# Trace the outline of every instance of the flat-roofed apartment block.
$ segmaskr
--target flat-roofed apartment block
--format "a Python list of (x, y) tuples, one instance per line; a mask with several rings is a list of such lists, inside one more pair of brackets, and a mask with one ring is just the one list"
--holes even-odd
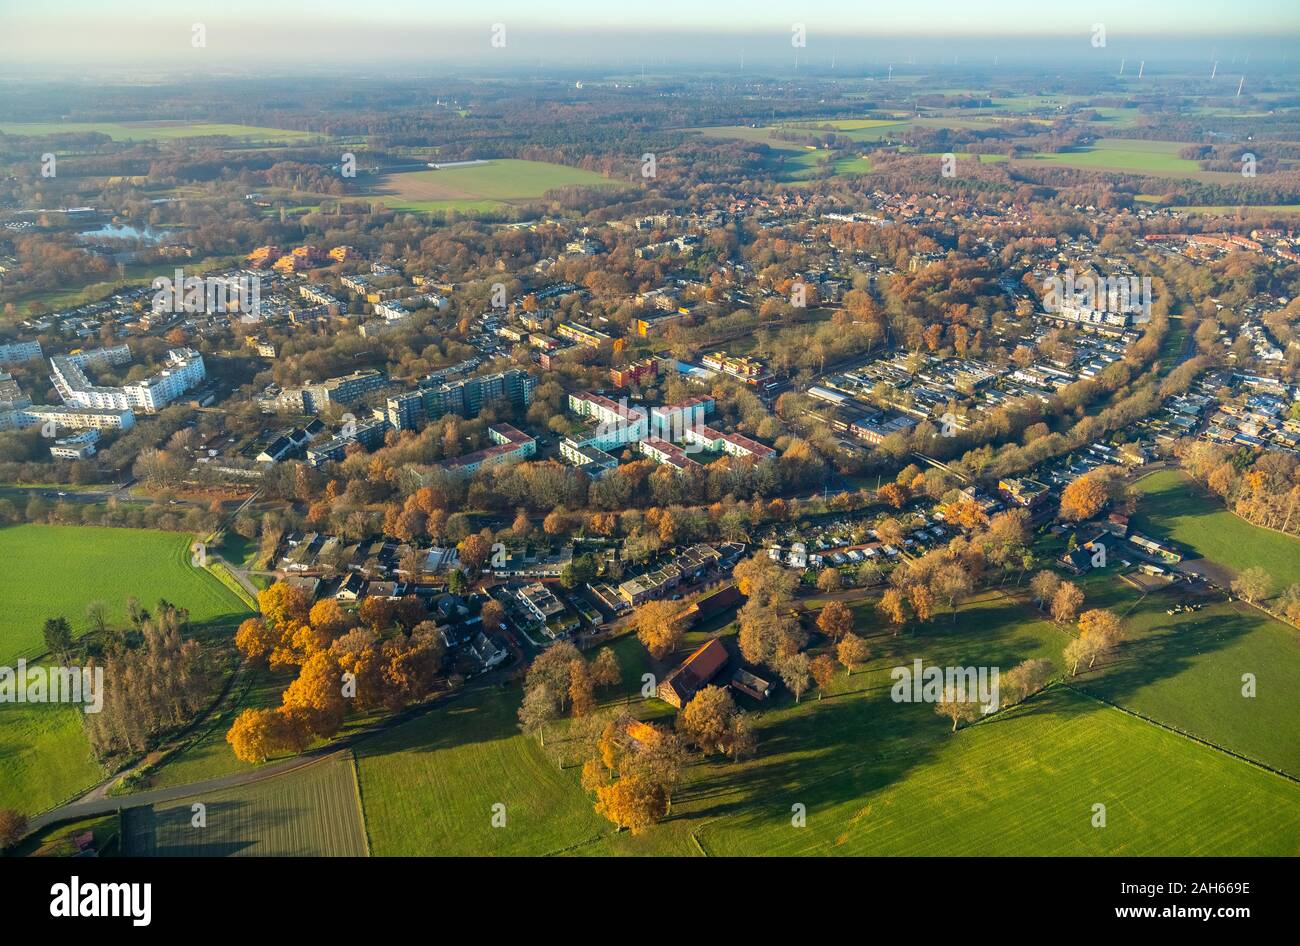
[(635, 318), (632, 322), (633, 329), (638, 336), (648, 338), (661, 332), (669, 326), (678, 322), (685, 318), (690, 313), (679, 311), (646, 314), (646, 316)]
[(709, 396), (691, 397), (676, 404), (653, 407), (650, 412), (650, 433), (654, 436), (670, 441), (681, 440), (687, 430), (703, 425), (706, 417), (715, 409), (715, 400)]
[(388, 398), (385, 410), (389, 423), (398, 430), (419, 429), (427, 423), (448, 414), (455, 414), (468, 418), (477, 417), (484, 407), (497, 403), (508, 403), (516, 409), (525, 409), (531, 404), (536, 380), (526, 372), (515, 368), (507, 371), (421, 386), (417, 390)]
[(347, 375), (328, 379), (324, 382), (308, 384), (298, 388), (285, 389), (276, 399), (277, 408), (295, 413), (318, 414), (330, 405), (348, 406), (358, 401), (366, 395), (387, 385), (388, 379), (384, 373), (376, 369), (362, 369)]
[(0, 411), (8, 411), (29, 406), (31, 402), (23, 393), (19, 384), (9, 373), (0, 370)]
[(756, 388), (765, 389), (775, 383), (775, 379), (761, 361), (745, 356), (731, 356), (721, 350), (702, 355), (701, 364), (707, 368), (733, 376)]
[(574, 441), (581, 444), (592, 445), (604, 451), (642, 439), (648, 435), (648, 419), (644, 410), (589, 392), (579, 392), (569, 395), (568, 402), (569, 409), (580, 416), (592, 419), (598, 425), (595, 429), (573, 437)]
[(26, 428), (52, 422), (56, 429), (130, 429), (134, 424), (134, 413), (129, 409), (104, 409), (54, 405), (34, 405), (0, 413), (0, 430), (9, 427)]
[(540, 582), (534, 582), (518, 589), (516, 597), (527, 612), (537, 620), (545, 622), (564, 611), (564, 606), (548, 588)]
[(57, 439), (50, 449), (51, 456), (62, 459), (85, 459), (95, 454), (100, 436), (97, 430), (89, 429), (68, 437)]
[(39, 341), (18, 341), (10, 343), (0, 343), (0, 365), (9, 364), (19, 364), (30, 360), (43, 358), (43, 353)]
[(997, 485), (998, 491), (1018, 505), (1030, 509), (1035, 508), (1048, 500), (1049, 496), (1049, 488), (1044, 484), (1028, 478), (1009, 478), (1000, 480)]
[(306, 455), (309, 464), (317, 468), (328, 462), (338, 462), (346, 458), (348, 446), (357, 442), (368, 450), (373, 450), (382, 444), (389, 425), (385, 419), (373, 419), (356, 423), (351, 432), (347, 434), (341, 434), (318, 446), (309, 448)]
[(566, 436), (561, 442), (559, 449), (561, 457), (576, 467), (586, 470), (590, 474), (599, 474), (617, 467), (619, 462), (617, 458), (589, 443), (582, 443)]
[(641, 384), (658, 376), (658, 361), (654, 358), (646, 358), (639, 361), (633, 362), (620, 368), (611, 368), (610, 373), (611, 382), (618, 387), (629, 387), (634, 384)]
[(612, 341), (611, 337), (607, 334), (577, 323), (565, 322), (558, 325), (555, 329), (555, 335), (594, 349), (600, 348), (603, 343)]
[(635, 607), (646, 601), (658, 598), (679, 584), (682, 578), (682, 569), (671, 563), (644, 575), (622, 582), (618, 589), (620, 597), (629, 604)]
[(871, 419), (864, 419), (850, 424), (850, 432), (861, 439), (873, 445), (880, 445), (887, 437), (897, 434), (904, 434), (909, 432), (918, 424), (915, 419), (902, 414), (889, 417), (880, 414)]
[(150, 377), (118, 387), (96, 385), (85, 373), (84, 366), (125, 363), (116, 360), (122, 356), (118, 352), (125, 350), (126, 361), (130, 361), (130, 354), (124, 345), (117, 349), (101, 349), (96, 352), (76, 353), (51, 358), (53, 372), (51, 379), (66, 405), (84, 408), (134, 410), (154, 414), (186, 391), (202, 382), (206, 376), (203, 357), (191, 348), (177, 348), (168, 352), (166, 367)]
[(698, 544), (677, 552), (673, 562), (658, 569), (620, 583), (617, 594), (624, 602), (635, 607), (648, 600), (660, 597), (683, 582), (696, 580), (718, 565), (722, 557), (722, 553), (708, 544)]
[(526, 612), (539, 622), (549, 636), (555, 638), (578, 626), (578, 619), (568, 612), (562, 602), (541, 582), (534, 582), (519, 589), (516, 593), (516, 597)]

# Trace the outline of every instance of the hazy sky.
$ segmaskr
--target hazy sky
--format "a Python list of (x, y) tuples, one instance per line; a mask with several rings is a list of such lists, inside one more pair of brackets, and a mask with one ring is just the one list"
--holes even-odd
[[(1272, 47), (1300, 37), (1300, 0), (1089, 0), (1072, 4), (1053, 0), (910, 0), (882, 3), (869, 0), (564, 0), (467, 0), (453, 4), (436, 0), (0, 0), (0, 60), (61, 71), (79, 62), (139, 67), (187, 65), (201, 69), (323, 60), (408, 62), (413, 60), (478, 61), (485, 69), (518, 57), (565, 59), (638, 57), (707, 60), (712, 44), (728, 40), (718, 55), (731, 58), (739, 44), (747, 44), (755, 58), (789, 49), (792, 23), (806, 25), (808, 55), (846, 46), (844, 56), (890, 54), (889, 37), (965, 38), (952, 47), (966, 52), (973, 37), (997, 37), (1003, 55), (1032, 50), (1033, 36), (1077, 37), (1081, 54), (1086, 54), (1095, 23), (1105, 25), (1109, 49), (1136, 42), (1145, 35), (1179, 36), (1246, 52), (1252, 35)], [(494, 23), (505, 24), (506, 48), (493, 48), (488, 40)], [(206, 27), (206, 45), (198, 50), (191, 41), (196, 22)]]

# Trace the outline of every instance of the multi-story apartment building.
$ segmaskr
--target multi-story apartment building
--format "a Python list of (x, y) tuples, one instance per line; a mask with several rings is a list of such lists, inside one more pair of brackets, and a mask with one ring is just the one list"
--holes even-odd
[(686, 430), (702, 426), (707, 415), (713, 412), (716, 400), (709, 396), (691, 397), (676, 404), (653, 407), (650, 412), (650, 432), (655, 436), (670, 441), (683, 439)]
[(775, 379), (761, 361), (746, 356), (731, 356), (721, 350), (705, 354), (701, 359), (701, 364), (710, 369), (728, 374), (762, 390), (766, 390), (775, 383)]
[(101, 368), (107, 366), (117, 366), (129, 364), (133, 357), (128, 345), (122, 345), (83, 350), (78, 349), (63, 357), (82, 368)]
[(53, 373), (50, 378), (66, 404), (73, 407), (113, 410), (126, 410), (155, 413), (187, 391), (202, 382), (206, 376), (203, 358), (197, 351), (186, 347), (170, 350), (166, 367), (150, 377), (118, 387), (96, 385), (85, 373), (83, 366), (120, 362), (108, 360), (120, 357), (115, 349), (102, 349), (96, 352), (77, 353), (51, 358)]
[(0, 429), (32, 427), (52, 422), (56, 429), (130, 429), (134, 424), (134, 413), (128, 409), (102, 409), (55, 405), (33, 405), (0, 413)]
[(374, 419), (357, 423), (347, 431), (318, 446), (309, 448), (306, 455), (309, 464), (314, 467), (319, 467), (328, 462), (338, 462), (345, 458), (348, 447), (357, 442), (368, 450), (373, 450), (382, 444), (389, 425), (385, 419)]
[(536, 442), (534, 438), (512, 426), (504, 423), (494, 425), (488, 428), (488, 435), (495, 445), (448, 460), (441, 464), (442, 469), (470, 475), (481, 469), (507, 462), (517, 461), (536, 455)]
[(89, 429), (68, 437), (57, 439), (50, 449), (51, 454), (54, 458), (75, 460), (84, 459), (93, 456), (96, 451), (100, 433), (94, 429)]
[(652, 357), (628, 364), (621, 368), (611, 368), (610, 375), (612, 384), (619, 387), (629, 387), (634, 384), (642, 384), (655, 378), (658, 373), (658, 361)]
[(554, 333), (560, 337), (594, 349), (600, 348), (603, 343), (611, 341), (611, 336), (577, 323), (565, 322), (556, 326)]
[(43, 358), (43, 353), (39, 341), (19, 341), (10, 343), (0, 343), (0, 365), (7, 364), (18, 364), (29, 360)]
[(584, 469), (590, 474), (598, 475), (618, 466), (618, 459), (589, 443), (581, 443), (567, 437), (560, 442), (559, 450), (561, 457), (578, 468)]
[(504, 372), (461, 379), (422, 387), (415, 391), (388, 398), (386, 406), (386, 417), (392, 426), (400, 430), (416, 429), (447, 414), (455, 414), (469, 418), (478, 416), (485, 406), (495, 403), (508, 403), (516, 409), (525, 409), (531, 404), (536, 380), (526, 372), (518, 369), (510, 369)]
[(739, 434), (722, 432), (706, 425), (686, 429), (684, 438), (687, 443), (700, 445), (705, 449), (740, 457), (752, 457), (760, 461), (776, 457), (777, 451), (770, 447)]
[(669, 466), (681, 472), (685, 472), (700, 467), (694, 460), (690, 459), (682, 448), (656, 437), (649, 437), (638, 442), (638, 448), (642, 454), (659, 464)]
[(28, 406), (32, 402), (23, 393), (20, 386), (9, 373), (0, 370), (0, 411), (7, 411)]
[(573, 437), (574, 444), (594, 446), (603, 451), (643, 439), (648, 435), (648, 417), (643, 410), (630, 406), (625, 402), (615, 402), (602, 396), (588, 392), (569, 394), (568, 403), (569, 409), (580, 416), (591, 418), (599, 424), (591, 430)]
[(297, 388), (285, 389), (276, 399), (276, 408), (294, 413), (317, 414), (330, 405), (348, 406), (356, 402), (366, 395), (383, 387), (388, 383), (387, 375), (376, 369), (362, 369), (347, 375), (329, 379), (323, 382), (310, 384)]

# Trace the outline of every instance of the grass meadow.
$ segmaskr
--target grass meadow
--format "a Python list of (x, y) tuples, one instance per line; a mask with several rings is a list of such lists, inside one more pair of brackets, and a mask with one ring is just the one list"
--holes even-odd
[[(739, 700), (757, 715), (759, 752), (741, 764), (714, 758), (691, 764), (666, 821), (635, 837), (604, 824), (579, 786), (577, 759), (566, 751), (564, 724), (555, 724), (544, 748), (515, 727), (519, 688), (479, 690), (358, 747), (360, 785), (375, 854), (1079, 854), (1294, 854), (1300, 851), (1300, 785), (1059, 685), (1024, 704), (952, 734), (930, 705), (892, 702), (890, 669), (920, 657), (926, 664), (1010, 666), (1035, 656), (1058, 661), (1069, 634), (1041, 617), (1020, 597), (989, 592), (952, 615), (940, 614), (926, 626), (893, 637), (866, 605), (855, 610), (859, 629), (873, 647), (869, 666), (850, 677), (841, 672), (822, 699), (815, 690), (796, 704), (787, 693), (761, 705)], [(1172, 716), (1166, 724), (1192, 729), (1199, 722), (1181, 709), (1223, 665), (1235, 666), (1234, 641), (1200, 637), (1186, 668), (1152, 641), (1147, 659), (1168, 664), (1167, 685), (1148, 693), (1125, 677), (1122, 662), (1111, 679), (1079, 681), (1108, 698), (1139, 701), (1140, 711)], [(1275, 727), (1285, 708), (1278, 700), (1256, 706), (1260, 745), (1248, 746), (1249, 717), (1202, 725), (1206, 732), (1280, 763), (1293, 753), (1292, 729)], [(655, 670), (634, 638), (618, 641), (626, 694), (636, 694), (642, 670)], [(1268, 630), (1242, 645), (1257, 659), (1295, 660)], [(640, 715), (671, 719), (666, 705), (631, 697)], [(492, 828), (489, 813), (496, 802), (506, 805), (507, 827)], [(1094, 804), (1106, 805), (1107, 827), (1092, 828)], [(792, 826), (792, 805), (806, 806), (807, 827)], [(1221, 716), (1231, 694), (1216, 694)]]
[[(160, 597), (189, 610), (192, 627), (204, 631), (235, 623), (247, 614), (243, 604), (215, 578), (189, 564), (189, 536), (170, 532), (90, 527), (25, 525), (0, 529), (0, 629), (0, 665), (10, 665), (21, 655), (29, 658), (43, 651), (42, 626), (45, 618), (63, 615), (78, 636), (91, 628), (84, 612), (88, 603), (99, 600), (107, 604), (110, 624), (123, 624), (126, 619), (125, 599), (133, 594), (151, 611)], [(105, 773), (93, 758), (82, 728), (82, 710), (68, 704), (0, 704), (0, 762), (6, 777), (0, 780), (0, 807), (14, 807), (31, 815), (60, 803), (104, 778)]]
[(397, 173), (385, 177), (376, 196), (393, 209), (413, 211), (453, 210), (467, 211), (492, 209), (507, 204), (537, 199), (552, 189), (572, 186), (595, 187), (616, 187), (625, 185), (594, 172), (545, 162), (509, 159), (499, 159), (482, 165)]
[(1300, 580), (1300, 539), (1251, 525), (1225, 509), (1220, 501), (1208, 494), (1179, 470), (1162, 470), (1136, 481), (1142, 495), (1133, 524), (1135, 530), (1153, 538), (1169, 540), (1202, 557), (1238, 573), (1250, 567), (1261, 567), (1273, 577), (1276, 592)]
[(193, 536), (172, 532), (81, 526), (21, 525), (0, 529), (0, 600), (6, 603), (0, 611), (0, 663), (43, 651), (42, 624), (49, 617), (65, 616), (77, 636), (91, 629), (85, 607), (98, 600), (106, 605), (110, 624), (126, 622), (126, 598), (134, 596), (150, 611), (161, 597), (189, 611), (191, 625), (199, 627), (236, 622), (246, 615), (246, 606), (215, 577), (191, 565), (189, 547)]
[(55, 122), (33, 123), (0, 122), (0, 134), (30, 136), (43, 136), (60, 134), (99, 133), (107, 135), (115, 140), (171, 140), (196, 137), (227, 136), (248, 141), (279, 143), (310, 140), (321, 136), (295, 130), (224, 123), (177, 121), (146, 121), (142, 122)]

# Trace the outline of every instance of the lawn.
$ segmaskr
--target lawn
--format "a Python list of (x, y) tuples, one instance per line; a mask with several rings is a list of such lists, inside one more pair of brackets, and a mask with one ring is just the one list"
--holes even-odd
[(1036, 154), (1030, 161), (1055, 163), (1077, 168), (1125, 171), (1153, 174), (1171, 174), (1186, 175), (1203, 173), (1196, 161), (1180, 158), (1177, 152), (1187, 145), (1179, 142), (1116, 138), (1102, 138), (1093, 145), (1072, 151)]
[(32, 123), (0, 122), (0, 133), (11, 135), (36, 136), (83, 133), (103, 133), (116, 140), (170, 140), (195, 137), (226, 136), (250, 141), (267, 142), (305, 141), (321, 137), (312, 133), (294, 130), (236, 124), (180, 121), (146, 121), (142, 122), (54, 122)]
[[(38, 302), (54, 309), (70, 308), (89, 302), (99, 301), (118, 289), (150, 281), (160, 275), (171, 275), (175, 269), (175, 263), (171, 261), (164, 263), (154, 263), (146, 264), (134, 263), (126, 265), (121, 276), (114, 275), (112, 279), (70, 288), (63, 288), (23, 294), (14, 293), (11, 300), (17, 303), (29, 303)], [(237, 257), (209, 257), (202, 260), (187, 262), (187, 269), (191, 272), (206, 272), (225, 268), (236, 261)]]
[(590, 171), (545, 162), (507, 159), (499, 159), (481, 165), (399, 173), (385, 176), (375, 195), (393, 209), (413, 211), (449, 210), (483, 210), (540, 198), (549, 190), (564, 187), (618, 187), (627, 185)]
[[(368, 853), (351, 754), (341, 751), (300, 769), (258, 782), (164, 803), (126, 809), (123, 821), (124, 850), (128, 856), (364, 856)], [(192, 826), (194, 803), (205, 805), (206, 827)]]
[(245, 615), (248, 609), (213, 576), (190, 565), (190, 535), (163, 531), (71, 526), (22, 525), (0, 529), (0, 598), (6, 605), (0, 615), (0, 664), (43, 651), (42, 626), (47, 617), (64, 616), (78, 636), (91, 628), (85, 612), (89, 603), (100, 600), (107, 606), (109, 623), (125, 623), (127, 597), (134, 596), (150, 611), (161, 597), (188, 610), (191, 624), (198, 627), (235, 623)]
[[(1294, 698), (1300, 691), (1300, 638), (1293, 629), (1242, 603), (1225, 601), (1221, 595), (1213, 595), (1200, 611), (1169, 616), (1166, 611), (1185, 597), (1177, 585), (1116, 610), (1124, 615), (1126, 638), (1113, 662), (1093, 674), (1081, 674), (1075, 685), (1135, 712), (1300, 778), (1300, 715), (1295, 712)], [(1256, 677), (1256, 696), (1247, 698), (1242, 692), (1242, 676), (1248, 672)], [(1085, 606), (1118, 604), (1094, 598)]]
[[(151, 611), (160, 597), (190, 610), (191, 625), (201, 630), (235, 622), (247, 613), (241, 603), (212, 576), (189, 565), (189, 536), (170, 532), (89, 527), (24, 525), (0, 529), (0, 600), (6, 604), (0, 616), (0, 665), (7, 665), (21, 656), (31, 657), (44, 650), (41, 628), (46, 617), (64, 615), (78, 635), (90, 628), (84, 612), (89, 601), (102, 600), (108, 607), (110, 624), (125, 622), (125, 599), (133, 594)], [(0, 805), (33, 814), (65, 801), (99, 781), (105, 774), (93, 759), (82, 728), (82, 709), (73, 706), (4, 704), (0, 706), (0, 763), (7, 774), (0, 782)]]
[[(638, 837), (614, 832), (594, 812), (578, 784), (577, 764), (560, 770), (553, 755), (563, 748), (562, 724), (548, 735), (546, 749), (519, 734), (514, 721), (519, 689), (481, 690), (367, 743), (359, 751), (359, 771), (368, 826), (375, 854), (860, 854), (1117, 854), (1296, 853), (1300, 848), (1300, 788), (1284, 779), (1059, 686), (1028, 704), (952, 735), (930, 706), (892, 702), (889, 670), (920, 656), (927, 664), (1011, 666), (1032, 656), (1056, 660), (1068, 637), (1016, 599), (988, 592), (952, 617), (943, 613), (924, 628), (895, 637), (882, 629), (869, 607), (858, 609), (859, 628), (873, 646), (870, 665), (850, 678), (840, 672), (822, 701), (814, 691), (796, 705), (787, 694), (756, 706), (760, 745), (757, 757), (739, 764), (713, 759), (690, 765), (669, 819)], [(618, 645), (629, 694), (650, 665), (633, 639)], [(672, 718), (666, 705), (632, 698), (639, 714)], [(1089, 823), (1095, 802), (1108, 806), (1108, 828), (1095, 830)], [(808, 827), (791, 827), (791, 805), (807, 806)], [(490, 827), (491, 805), (506, 805), (507, 827)]]
[(0, 808), (11, 808), (33, 815), (67, 801), (96, 784), (107, 774), (94, 758), (82, 727), (83, 709), (67, 704), (0, 704), (0, 767), (5, 773), (0, 782)]
[(225, 736), (234, 720), (245, 708), (275, 708), (280, 704), (282, 693), (292, 681), (294, 674), (273, 672), (263, 667), (249, 667), (223, 705), (185, 747), (173, 754), (141, 783), (133, 787), (133, 791), (144, 791), (193, 783), (253, 769), (254, 764), (242, 762), (235, 756)]
[(1300, 539), (1253, 526), (1226, 510), (1218, 500), (1209, 495), (1179, 470), (1163, 470), (1141, 479), (1136, 484), (1143, 494), (1133, 525), (1134, 530), (1154, 538), (1170, 540), (1235, 573), (1254, 566), (1261, 567), (1273, 577), (1276, 592), (1300, 580)]
[[(609, 824), (595, 814), (581, 791), (574, 770), (560, 770), (534, 739), (524, 737), (517, 728), (515, 714), (519, 699), (518, 687), (505, 691), (489, 689), (467, 693), (443, 708), (420, 717), (357, 746), (359, 781), (370, 839), (375, 855), (537, 855), (555, 852), (609, 833)], [(506, 824), (502, 829), (491, 826), (492, 805), (505, 804)]]
[[(950, 736), (946, 732), (906, 751), (896, 741), (870, 742), (855, 739), (853, 730), (823, 738), (817, 746), (795, 744), (767, 759), (746, 782), (743, 798), (737, 798), (734, 775), (705, 784), (707, 812), (715, 818), (698, 836), (709, 854), (992, 855), (1124, 855), (1295, 854), (1300, 851), (1300, 789), (1294, 784), (1058, 687), (1010, 713)], [(796, 802), (807, 806), (807, 828), (792, 827), (789, 808)], [(1106, 827), (1092, 827), (1093, 805), (1106, 805)], [(787, 744), (780, 729), (764, 737)]]

